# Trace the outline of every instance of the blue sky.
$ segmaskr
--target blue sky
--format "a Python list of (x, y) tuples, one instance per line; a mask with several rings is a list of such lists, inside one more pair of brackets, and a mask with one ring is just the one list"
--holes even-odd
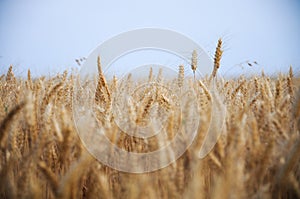
[[(172, 1), (168, 0), (160, 1), (156, 0), (146, 1), (131, 0), (121, 1), (105, 1), (53, 0), (49, 1), (33, 0), (22, 1), (16, 0), (0, 0), (0, 73), (4, 73), (10, 64), (14, 65), (17, 74), (24, 75), (29, 67), (35, 75), (54, 74), (70, 68), (79, 68), (75, 62), (75, 58), (85, 57), (100, 44), (111, 37), (125, 31), (146, 27), (165, 28), (177, 31), (193, 39), (209, 53), (213, 55), (218, 38), (223, 37), (225, 50), (220, 71), (222, 74), (231, 73), (247, 73), (263, 69), (270, 74), (287, 71), (289, 65), (293, 65), (295, 71), (300, 73), (300, 58), (299, 54), (300, 38), (300, 28), (299, 13), (300, 5), (297, 0), (198, 0)], [(247, 61), (257, 61), (260, 65), (251, 67), (244, 64), (244, 70), (238, 64)]]

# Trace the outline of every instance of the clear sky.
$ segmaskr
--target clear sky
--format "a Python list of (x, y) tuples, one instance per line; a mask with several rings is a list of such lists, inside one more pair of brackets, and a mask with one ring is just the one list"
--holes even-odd
[[(43, 75), (54, 74), (73, 67), (78, 68), (75, 59), (88, 56), (90, 52), (107, 39), (122, 32), (145, 27), (165, 28), (180, 32), (194, 40), (209, 53), (213, 55), (218, 37), (223, 37), (225, 50), (221, 65), (221, 71), (224, 75), (226, 72), (247, 73), (253, 71), (260, 71), (263, 67), (266, 72), (271, 74), (288, 71), (289, 65), (293, 65), (295, 71), (300, 73), (300, 12), (300, 4), (298, 0), (186, 0), (182, 1), (166, 0), (153, 0), (149, 1), (133, 0), (120, 1), (112, 0), (103, 1), (99, 0), (48, 0), (0, 0), (0, 73), (5, 72), (9, 65), (13, 64), (17, 73), (24, 75), (29, 67), (35, 75), (45, 74)], [(247, 61), (256, 61), (260, 64), (250, 67), (245, 63), (243, 70), (238, 64)]]

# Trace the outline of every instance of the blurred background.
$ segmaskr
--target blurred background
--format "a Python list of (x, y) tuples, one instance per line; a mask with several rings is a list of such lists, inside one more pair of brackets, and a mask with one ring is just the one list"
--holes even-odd
[(185, 35), (197, 42), (209, 54), (213, 57), (218, 38), (223, 38), (224, 50), (220, 71), (221, 75), (259, 73), (263, 70), (272, 76), (280, 72), (287, 72), (291, 64), (295, 72), (299, 74), (300, 68), (300, 57), (299, 53), (300, 43), (300, 2), (296, 0), (229, 0), (225, 1), (219, 0), (196, 0), (174, 1), (168, 0), (160, 1), (156, 0), (148, 1), (129, 0), (125, 1), (59, 0), (44, 1), (32, 0), (23, 1), (13, 0), (0, 0), (0, 74), (5, 73), (11, 63), (17, 75), (25, 76), (29, 67), (35, 76), (42, 75), (52, 75), (65, 70), (79, 70), (84, 60), (94, 48), (106, 40), (117, 34), (134, 29), (147, 27), (164, 28), (176, 31)]

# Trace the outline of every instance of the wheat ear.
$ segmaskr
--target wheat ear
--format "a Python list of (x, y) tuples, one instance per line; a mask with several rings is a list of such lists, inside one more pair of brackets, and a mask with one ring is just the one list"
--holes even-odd
[(222, 41), (221, 37), (218, 41), (218, 42), (215, 53), (214, 60), (214, 66), (213, 71), (210, 77), (210, 80), (215, 77), (220, 66), (220, 62), (222, 57), (223, 52), (222, 47)]
[(192, 70), (194, 75), (194, 81), (195, 79), (195, 74), (197, 67), (197, 63), (198, 55), (196, 50), (193, 50), (192, 54), (191, 67)]

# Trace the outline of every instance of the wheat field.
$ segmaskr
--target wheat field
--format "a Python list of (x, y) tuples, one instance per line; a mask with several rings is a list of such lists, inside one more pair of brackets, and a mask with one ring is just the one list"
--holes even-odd
[[(275, 77), (270, 77), (263, 74), (251, 77), (240, 76), (234, 79), (217, 78), (216, 73), (221, 59), (215, 58), (215, 68), (211, 76), (200, 79), (183, 79), (182, 65), (177, 79), (168, 83), (182, 91), (188, 88), (195, 91), (200, 116), (200, 123), (195, 140), (180, 158), (167, 167), (152, 172), (137, 174), (122, 172), (108, 167), (91, 156), (81, 142), (74, 123), (72, 109), (72, 102), (77, 76), (67, 72), (51, 77), (32, 78), (29, 70), (27, 79), (15, 77), (12, 66), (0, 80), (0, 198), (139, 198), (295, 198), (300, 198), (300, 139), (299, 135), (300, 123), (300, 94), (298, 90), (300, 85), (299, 77), (295, 77), (291, 67), (289, 74), (279, 74)], [(118, 129), (111, 119), (111, 100), (120, 92), (120, 86), (130, 87), (130, 79), (119, 83), (117, 76), (107, 81), (98, 62), (99, 71), (98, 82), (94, 99), (100, 110), (96, 120), (103, 126), (108, 126), (104, 132), (115, 144), (127, 151), (148, 152), (157, 149), (160, 141), (156, 139), (147, 140), (126, 135), (115, 136)], [(203, 158), (199, 158), (198, 154), (211, 118), (211, 94), (209, 90), (213, 80), (226, 108), (225, 125), (213, 150)], [(176, 109), (162, 89), (159, 94), (140, 99), (141, 95), (135, 95), (142, 104), (127, 116), (131, 121), (140, 122), (149, 114), (149, 108), (154, 101), (167, 109)], [(169, 139), (171, 139), (176, 128), (176, 116), (167, 118)], [(150, 72), (148, 81), (163, 81), (160, 76), (154, 77)], [(193, 65), (191, 69), (196, 70), (197, 66)]]

